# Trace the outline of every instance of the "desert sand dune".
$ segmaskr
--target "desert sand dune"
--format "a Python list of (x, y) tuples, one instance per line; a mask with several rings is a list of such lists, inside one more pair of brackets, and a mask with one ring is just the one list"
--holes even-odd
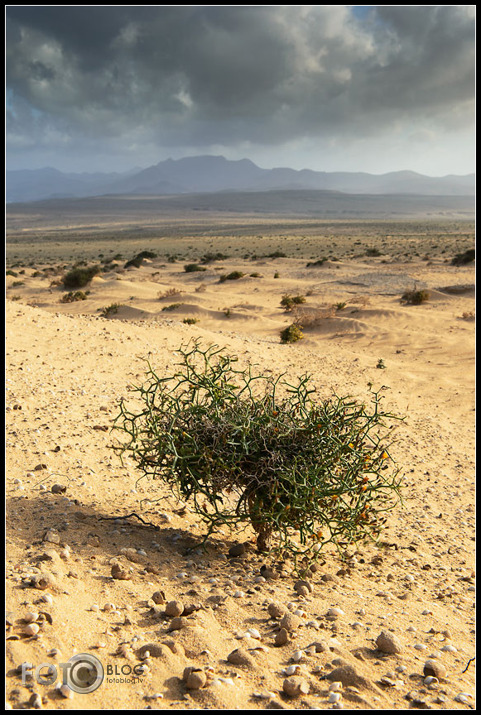
[[(472, 709), (475, 705), (475, 661), (466, 666), (475, 653), (474, 428), (474, 291), (445, 292), (442, 287), (474, 285), (474, 266), (453, 267), (442, 257), (430, 261), (351, 258), (308, 269), (305, 258), (247, 260), (227, 258), (206, 266), (205, 272), (187, 273), (181, 264), (153, 258), (137, 268), (124, 269), (121, 261), (91, 281), (85, 301), (60, 302), (66, 291), (58, 282), (66, 268), (44, 273), (42, 263), (6, 277), (6, 312), (7, 700), (12, 707), (24, 707), (38, 691), (53, 709), (273, 709), (328, 709), (342, 704), (345, 709)], [(123, 466), (112, 448), (111, 426), (129, 386), (144, 380), (147, 357), (160, 376), (175, 372), (178, 348), (192, 339), (224, 347), (244, 365), (255, 364), (263, 374), (311, 375), (320, 399), (335, 393), (366, 400), (368, 385), (388, 387), (385, 406), (406, 418), (398, 427), (394, 456), (402, 469), (404, 505), (389, 513), (381, 544), (351, 546), (345, 560), (329, 545), (309, 579), (312, 590), (296, 592), (296, 579), (287, 562), (278, 579), (263, 578), (261, 568), (270, 558), (255, 551), (254, 531), (222, 531), (211, 536), (205, 550), (198, 547), (206, 530), (188, 504), (183, 505), (158, 481), (141, 480), (129, 458)], [(22, 663), (62, 663), (76, 653), (93, 653), (111, 673), (95, 692), (66, 699), (52, 687), (22, 683), (15, 669)], [(296, 615), (285, 645), (275, 645), (280, 619), (267, 610), (273, 601)], [(296, 343), (282, 345), (279, 331), (298, 319), (305, 337)], [(400, 302), (404, 290), (426, 288), (430, 298), (418, 306)], [(280, 305), (283, 295), (302, 295), (306, 300), (289, 313)], [(177, 622), (164, 611), (170, 601), (182, 601)], [(28, 612), (50, 614), (36, 619), (39, 628), (27, 633)], [(125, 571), (125, 580), (111, 577), (115, 562)], [(236, 271), (247, 274), (238, 279), (220, 281), (220, 276)], [(237, 558), (228, 554), (236, 542), (246, 546)], [(127, 682), (134, 666), (141, 666), (136, 683)], [(35, 587), (42, 573), (49, 579), (45, 589)], [(194, 667), (198, 675), (188, 680), (186, 667)], [(292, 689), (283, 683), (295, 673)]]

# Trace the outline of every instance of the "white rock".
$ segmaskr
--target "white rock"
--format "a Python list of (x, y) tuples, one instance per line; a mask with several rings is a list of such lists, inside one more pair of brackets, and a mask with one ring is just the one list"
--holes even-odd
[(342, 696), (340, 692), (332, 692), (329, 694), (328, 701), (330, 703), (335, 703), (339, 702)]
[(73, 692), (70, 687), (66, 684), (58, 684), (56, 689), (58, 690), (58, 691), (62, 696), (63, 697), (67, 699), (72, 699), (73, 697)]
[(31, 623), (25, 627), (24, 631), (25, 635), (30, 636), (34, 636), (38, 634), (40, 630), (39, 624), (35, 623)]
[(333, 608), (329, 608), (326, 615), (328, 619), (336, 619), (341, 616), (345, 615), (344, 611), (341, 608), (337, 607), (331, 607)]

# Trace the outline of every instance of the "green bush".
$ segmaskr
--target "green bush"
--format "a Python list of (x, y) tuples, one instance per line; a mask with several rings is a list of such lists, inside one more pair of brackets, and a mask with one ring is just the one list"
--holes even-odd
[(208, 535), (223, 525), (234, 527), (251, 525), (257, 536), (258, 549), (271, 551), (302, 558), (303, 563), (317, 556), (324, 544), (333, 543), (341, 549), (364, 538), (378, 536), (389, 510), (398, 502), (400, 484), (399, 471), (390, 455), (392, 443), (391, 419), (399, 418), (382, 410), (380, 392), (370, 391), (368, 405), (337, 395), (318, 403), (311, 398), (315, 392), (308, 375), (303, 375), (293, 384), (277, 378), (254, 373), (252, 366), (242, 370), (236, 366), (237, 360), (215, 345), (204, 348), (196, 341), (180, 348), (178, 369), (172, 376), (160, 377), (149, 362), (146, 383), (132, 388), (140, 400), (135, 408), (129, 408), (123, 398), (120, 402), (120, 412), (113, 423), (123, 436), (113, 447), (119, 454), (132, 456), (142, 476), (164, 481), (179, 499), (192, 501), (193, 509), (208, 526)]
[(282, 330), (280, 333), (281, 343), (291, 343), (296, 342), (304, 338), (301, 327), (298, 323), (294, 323)]
[(227, 280), (237, 280), (245, 276), (245, 273), (244, 273), (240, 271), (234, 271), (228, 274), (224, 274), (220, 276), (219, 282), (224, 282)]
[(175, 303), (173, 303), (163, 307), (162, 310), (163, 311), (171, 311), (175, 310), (183, 305), (183, 303), (179, 302)]
[(75, 292), (71, 292), (64, 294), (60, 300), (61, 303), (69, 303), (86, 300), (87, 298), (88, 292), (78, 291)]
[(322, 266), (328, 259), (325, 257), (324, 257), (316, 261), (306, 263), (306, 267), (313, 267)]
[(105, 307), (101, 310), (101, 316), (105, 318), (109, 317), (114, 314), (118, 313), (119, 308), (123, 305), (119, 303), (114, 303), (110, 305)]
[(76, 267), (69, 271), (62, 279), (63, 286), (66, 288), (81, 288), (87, 285), (92, 279), (96, 275), (101, 271), (101, 266), (96, 265), (89, 267)]
[(417, 290), (413, 289), (415, 290), (408, 291), (403, 294), (401, 301), (412, 305), (418, 305), (423, 303), (429, 300), (430, 296), (429, 292), (425, 290)]
[(201, 266), (198, 264), (187, 264), (185, 265), (184, 266), (184, 271), (187, 272), (203, 272), (207, 270), (206, 268)]
[(452, 259), (451, 264), (456, 266), (465, 265), (475, 260), (475, 249), (469, 249), (463, 253), (459, 253)]
[(283, 306), (287, 312), (291, 311), (297, 305), (302, 304), (306, 302), (306, 298), (303, 295), (293, 296), (286, 294), (282, 297), (281, 301), (281, 306)]

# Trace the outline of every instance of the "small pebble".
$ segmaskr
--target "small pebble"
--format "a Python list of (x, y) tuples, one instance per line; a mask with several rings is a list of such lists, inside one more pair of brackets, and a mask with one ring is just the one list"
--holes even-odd
[(397, 654), (402, 652), (403, 648), (402, 644), (397, 636), (387, 631), (382, 631), (380, 635), (376, 638), (376, 644), (379, 650), (387, 654)]
[(470, 694), (466, 693), (458, 693), (454, 698), (455, 702), (460, 702), (464, 704), (468, 703), (470, 698), (471, 698)]
[(342, 696), (340, 692), (332, 692), (329, 694), (328, 701), (330, 703), (336, 703), (340, 701)]
[(294, 675), (300, 671), (301, 667), (301, 666), (297, 664), (293, 664), (288, 666), (283, 670), (283, 672), (286, 676), (290, 676)]
[(277, 646), (281, 646), (286, 644), (289, 640), (289, 636), (288, 632), (285, 628), (281, 628), (281, 630), (276, 634), (275, 639), (275, 645)]
[(72, 699), (73, 697), (73, 692), (70, 687), (66, 684), (58, 684), (56, 688), (61, 695), (66, 699)]
[(292, 613), (286, 613), (282, 618), (280, 622), (280, 626), (289, 632), (296, 630), (299, 626), (301, 622), (300, 618)]
[(456, 647), (450, 644), (446, 644), (448, 645), (443, 646), (440, 650), (444, 652), (457, 652), (457, 651)]
[(42, 709), (43, 707), (42, 700), (40, 695), (36, 693), (33, 693), (30, 698), (29, 701), (29, 706), (34, 709)]
[(182, 615), (184, 611), (184, 605), (181, 601), (177, 600), (172, 600), (167, 603), (165, 607), (165, 612), (167, 616), (172, 617), (177, 617)]
[(305, 654), (304, 653), (302, 650), (298, 650), (294, 652), (295, 653), (291, 656), (291, 660), (292, 660), (297, 663), (304, 659)]
[(272, 618), (278, 618), (282, 617), (285, 613), (285, 607), (275, 602), (270, 602), (267, 609), (269, 614)]
[(447, 673), (446, 667), (440, 662), (435, 659), (429, 659), (425, 662), (423, 670), (424, 676), (433, 676), (439, 679), (439, 680), (445, 678)]
[(23, 620), (27, 623), (31, 623), (36, 622), (39, 616), (38, 612), (27, 612), (25, 615)]
[(283, 691), (289, 696), (293, 697), (297, 697), (308, 694), (310, 689), (309, 683), (299, 676), (294, 675), (285, 679), (283, 683)]
[(338, 618), (341, 616), (345, 615), (344, 611), (341, 608), (335, 607), (328, 609), (326, 616), (328, 619), (333, 620)]
[(40, 630), (39, 624), (35, 623), (31, 623), (25, 627), (24, 631), (25, 635), (30, 636), (34, 636), (38, 634)]
[(204, 670), (187, 667), (184, 671), (184, 679), (187, 688), (195, 690), (204, 687), (207, 681), (207, 675)]

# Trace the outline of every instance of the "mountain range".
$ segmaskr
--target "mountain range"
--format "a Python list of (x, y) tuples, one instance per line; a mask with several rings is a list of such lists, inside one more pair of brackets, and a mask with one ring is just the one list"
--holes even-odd
[(399, 171), (378, 175), (362, 172), (328, 172), (285, 168), (263, 169), (248, 159), (233, 161), (220, 156), (195, 156), (177, 160), (169, 159), (144, 169), (136, 169), (123, 173), (67, 173), (51, 168), (6, 171), (6, 203), (35, 201), (56, 198), (79, 198), (110, 195), (171, 195), (245, 191), (258, 192), (280, 190), (320, 190), (346, 193), (379, 195), (406, 194), (418, 196), (475, 196), (475, 174), (431, 177), (410, 171)]

